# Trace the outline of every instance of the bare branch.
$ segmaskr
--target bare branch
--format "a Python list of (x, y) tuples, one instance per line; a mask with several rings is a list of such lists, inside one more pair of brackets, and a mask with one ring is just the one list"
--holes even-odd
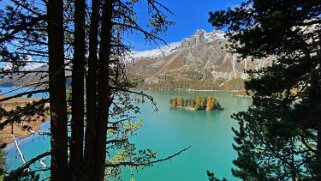
[(19, 177), (24, 171), (24, 170), (28, 168), (37, 161), (42, 158), (50, 155), (52, 153), (50, 152), (46, 152), (42, 154), (41, 154), (27, 162), (27, 163), (20, 167), (16, 170), (11, 173), (7, 178), (6, 176), (6, 180), (11, 181), (20, 180), (18, 179)]
[(156, 163), (157, 163), (161, 162), (166, 161), (180, 155), (182, 153), (186, 151), (192, 147), (192, 145), (189, 145), (189, 146), (176, 153), (165, 158), (159, 159), (154, 161), (138, 163), (136, 162), (122, 162), (114, 164), (109, 163), (104, 166), (108, 167), (112, 167), (127, 166), (150, 166)]
[(48, 92), (48, 89), (43, 89), (39, 90), (29, 91), (17, 94), (13, 96), (10, 96), (0, 99), (0, 103), (1, 102), (9, 100), (16, 98), (21, 97), (25, 95), (30, 95), (38, 93), (41, 93)]

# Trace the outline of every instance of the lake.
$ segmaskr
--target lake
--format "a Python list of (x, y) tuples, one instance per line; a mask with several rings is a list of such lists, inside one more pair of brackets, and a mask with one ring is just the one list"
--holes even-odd
[[(132, 138), (138, 149), (150, 148), (158, 153), (158, 158), (166, 157), (177, 152), (190, 145), (193, 145), (189, 150), (174, 158), (168, 161), (156, 164), (153, 166), (133, 171), (133, 176), (136, 181), (195, 181), (208, 180), (206, 170), (214, 171), (216, 176), (221, 178), (224, 177), (231, 181), (238, 180), (231, 175), (231, 168), (233, 167), (232, 160), (236, 158), (236, 152), (232, 149), (233, 139), (233, 133), (231, 129), (233, 127), (238, 128), (237, 122), (229, 117), (234, 113), (245, 110), (251, 103), (251, 99), (233, 96), (232, 92), (204, 91), (144, 91), (155, 98), (159, 111), (153, 112), (151, 104), (147, 102), (141, 105), (141, 114), (137, 116), (143, 120), (143, 126), (137, 131), (137, 135)], [(217, 98), (224, 109), (223, 111), (194, 111), (175, 109), (169, 108), (169, 100), (179, 96), (186, 98), (190, 98), (198, 96), (214, 96)], [(19, 142), (27, 160), (49, 149), (50, 147), (49, 138), (45, 136), (31, 136)], [(8, 168), (13, 169), (22, 164), (14, 147), (10, 144), (7, 148), (7, 160)], [(130, 180), (130, 168), (124, 168), (121, 176), (124, 181)], [(42, 131), (47, 131), (49, 127), (49, 123), (42, 124)], [(49, 164), (49, 158), (45, 158), (44, 162)]]

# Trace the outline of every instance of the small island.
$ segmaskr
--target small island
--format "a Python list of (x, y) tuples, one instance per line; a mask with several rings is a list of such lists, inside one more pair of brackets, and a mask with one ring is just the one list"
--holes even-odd
[(198, 96), (196, 98), (186, 99), (181, 98), (183, 97), (178, 97), (170, 100), (170, 107), (173, 108), (178, 108), (196, 111), (199, 110), (205, 110), (209, 111), (214, 110), (223, 110), (223, 109), (220, 104), (216, 98), (211, 96), (206, 97), (202, 97)]

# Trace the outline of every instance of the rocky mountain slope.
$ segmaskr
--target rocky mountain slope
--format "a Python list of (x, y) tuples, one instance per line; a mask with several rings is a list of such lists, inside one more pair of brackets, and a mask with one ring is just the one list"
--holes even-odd
[(207, 32), (203, 30), (197, 30), (194, 35), (178, 43), (170, 44), (170, 46), (166, 47), (166, 51), (162, 54), (160, 50), (156, 54), (157, 50), (145, 51), (143, 53), (139, 53), (134, 54), (134, 61), (128, 65), (128, 71), (130, 76), (139, 76), (144, 79), (145, 85), (152, 84), (156, 84), (161, 82), (172, 81), (176, 82), (201, 81), (206, 78), (206, 74), (209, 75), (213, 82), (220, 82), (220, 84), (224, 84), (226, 82), (236, 78), (246, 78), (247, 76), (244, 72), (244, 70), (253, 69), (257, 69), (263, 66), (268, 62), (264, 61), (257, 61), (241, 60), (238, 64), (237, 56), (229, 53), (223, 48), (227, 41), (224, 37), (224, 32), (218, 31)]

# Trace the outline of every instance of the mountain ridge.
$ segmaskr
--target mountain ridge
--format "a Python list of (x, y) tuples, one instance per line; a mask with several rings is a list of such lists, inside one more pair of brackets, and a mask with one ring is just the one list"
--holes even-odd
[[(257, 69), (261, 67), (266, 66), (269, 61), (251, 61), (247, 59), (239, 61), (238, 57), (227, 52), (224, 47), (228, 42), (224, 36), (224, 32), (215, 30), (207, 33), (205, 30), (200, 29), (188, 38), (183, 39), (181, 42), (174, 42), (160, 48), (156, 49), (141, 51), (133, 51), (130, 55), (131, 61), (126, 62), (127, 75), (131, 79), (139, 77), (140, 83), (140, 87), (150, 88), (154, 87), (176, 89), (174, 88), (197, 89), (227, 89), (233, 90), (242, 88), (243, 79), (245, 79), (249, 76), (244, 71), (250, 69)], [(45, 82), (47, 78), (44, 73), (30, 73), (24, 76), (18, 75), (5, 75), (1, 77), (0, 84), (4, 85), (8, 83), (14, 83), (14, 85), (27, 85), (39, 81), (39, 77), (43, 77)], [(45, 63), (38, 63), (29, 56), (26, 60), (26, 65), (18, 68), (21, 70), (36, 70), (46, 71), (49, 66)], [(2, 67), (3, 71), (7, 71), (15, 67), (8, 63), (6, 66)], [(70, 75), (70, 71), (66, 71), (66, 74)]]
[[(159, 54), (156, 56), (138, 56), (134, 57), (134, 61), (128, 65), (128, 73), (131, 77), (136, 76), (142, 77), (144, 80), (144, 85), (147, 87), (154, 84), (166, 84), (170, 82), (185, 82), (194, 83), (198, 81), (201, 82), (205, 79), (212, 79), (207, 81), (209, 81), (222, 86), (227, 82), (233, 79), (245, 79), (249, 76), (245, 72), (245, 70), (252, 69), (258, 69), (266, 65), (268, 61), (251, 61), (247, 59), (239, 61), (238, 57), (227, 52), (224, 47), (228, 42), (224, 36), (224, 32), (215, 30), (211, 32), (207, 32), (204, 30), (198, 29), (193, 35), (188, 38), (183, 39), (180, 43), (176, 43), (176, 47), (171, 49), (164, 54)], [(189, 88), (188, 86), (184, 86), (185, 88)]]

